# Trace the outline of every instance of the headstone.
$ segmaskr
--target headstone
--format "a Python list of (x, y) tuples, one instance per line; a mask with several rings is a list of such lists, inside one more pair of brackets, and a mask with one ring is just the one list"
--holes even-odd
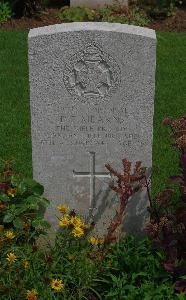
[[(112, 5), (117, 2), (113, 0), (70, 0), (70, 6), (73, 7), (80, 7), (97, 8), (102, 7), (108, 5)], [(120, 0), (120, 3), (123, 5), (128, 6), (128, 0)]]
[[(153, 30), (141, 27), (109, 23), (93, 23), (76, 23), (62, 24), (32, 29), (29, 33), (29, 69), (32, 139), (33, 178), (45, 186), (45, 195), (52, 203), (45, 213), (45, 217), (52, 225), (53, 233), (58, 229), (58, 218), (60, 214), (56, 209), (57, 205), (64, 203), (82, 215), (87, 217), (93, 215), (98, 235), (104, 234), (119, 204), (118, 195), (109, 188), (108, 184), (113, 180), (104, 165), (109, 162), (117, 171), (122, 171), (122, 159), (126, 158), (133, 163), (140, 161), (150, 170), (152, 163), (152, 146), (156, 55), (156, 36)], [(123, 226), (124, 232), (140, 236), (144, 234), (144, 225), (149, 216), (147, 210), (148, 201), (145, 190), (135, 195), (129, 202)]]

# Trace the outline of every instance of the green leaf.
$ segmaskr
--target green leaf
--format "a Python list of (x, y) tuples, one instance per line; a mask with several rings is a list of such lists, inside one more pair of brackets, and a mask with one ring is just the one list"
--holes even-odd
[(0, 201), (8, 202), (12, 200), (6, 195), (7, 194), (2, 193), (0, 195)]
[(140, 273), (135, 274), (137, 273), (132, 274), (132, 280), (135, 279), (140, 276), (147, 276), (148, 278), (148, 274), (144, 272), (138, 272)]
[(13, 204), (9, 206), (9, 212), (13, 214), (15, 214), (16, 209), (16, 205), (14, 204)]
[(24, 178), (22, 182), (25, 184), (25, 185), (33, 194), (38, 195), (42, 195), (44, 192), (44, 187), (40, 184), (34, 180), (30, 178)]
[(14, 226), (19, 229), (23, 229), (23, 225), (21, 219), (17, 217), (13, 222)]
[(31, 223), (34, 228), (39, 227), (41, 227), (50, 228), (51, 226), (48, 222), (41, 217), (37, 217), (36, 219), (31, 222), (33, 223)]
[(22, 181), (23, 182), (20, 182), (17, 188), (18, 192), (18, 193), (22, 195), (27, 189), (27, 188), (26, 184)]
[(51, 202), (47, 199), (42, 197), (40, 199), (40, 205), (46, 207), (48, 207), (50, 203)]
[(17, 187), (18, 187), (19, 183), (20, 183), (20, 179), (15, 175), (12, 175), (11, 178), (11, 182), (12, 186)]
[(28, 208), (31, 209), (37, 209), (35, 210), (39, 209), (39, 205), (36, 203), (30, 203), (29, 205), (28, 203)]
[(19, 215), (28, 210), (28, 207), (24, 204), (23, 203), (20, 207), (20, 204), (18, 208), (18, 204), (16, 210), (16, 215)]
[(14, 217), (14, 215), (9, 213), (5, 215), (3, 219), (4, 224), (5, 223), (9, 223), (13, 221)]
[(32, 195), (28, 197), (25, 201), (26, 202), (24, 202), (29, 209), (39, 209), (40, 205), (41, 206), (47, 207), (49, 204), (50, 203), (49, 200), (38, 195)]
[(89, 287), (89, 290), (93, 291), (93, 292), (98, 298), (99, 299), (101, 300), (102, 299), (100, 294), (94, 289), (91, 287)]
[(32, 196), (27, 197), (25, 201), (25, 203), (27, 206), (28, 207), (35, 205), (38, 206), (40, 199), (41, 198), (35, 195), (30, 195)]

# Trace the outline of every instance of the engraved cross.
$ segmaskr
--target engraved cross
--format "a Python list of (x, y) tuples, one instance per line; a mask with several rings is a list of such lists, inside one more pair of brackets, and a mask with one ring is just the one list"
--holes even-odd
[(98, 177), (104, 177), (111, 178), (111, 177), (110, 173), (106, 172), (95, 172), (95, 152), (89, 152), (90, 156), (90, 171), (88, 172), (77, 172), (73, 170), (73, 176), (76, 177), (86, 177), (90, 178), (90, 200), (89, 209), (89, 213), (91, 213), (94, 208), (95, 194), (95, 178)]

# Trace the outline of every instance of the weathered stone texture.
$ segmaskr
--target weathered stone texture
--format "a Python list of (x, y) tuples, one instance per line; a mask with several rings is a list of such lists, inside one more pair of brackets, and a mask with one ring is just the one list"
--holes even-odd
[[(87, 215), (91, 203), (94, 207), (94, 215), (99, 233), (104, 233), (118, 205), (118, 196), (107, 187), (111, 179), (106, 174), (105, 163), (109, 163), (119, 171), (122, 166), (121, 159), (126, 158), (134, 163), (139, 160), (150, 169), (152, 165), (152, 146), (156, 55), (156, 36), (153, 30), (134, 26), (106, 23), (69, 23), (33, 29), (29, 31), (29, 67), (32, 132), (33, 177), (45, 186), (45, 197), (51, 200), (51, 205), (44, 215), (52, 223), (54, 230), (58, 229), (56, 215), (60, 216), (55, 207), (60, 203), (66, 203), (72, 208), (77, 209), (80, 214)], [(144, 223), (148, 216), (146, 208), (148, 203), (145, 190), (130, 200), (124, 225), (124, 231), (136, 234), (143, 234)], [(99, 173), (94, 178), (93, 173)]]

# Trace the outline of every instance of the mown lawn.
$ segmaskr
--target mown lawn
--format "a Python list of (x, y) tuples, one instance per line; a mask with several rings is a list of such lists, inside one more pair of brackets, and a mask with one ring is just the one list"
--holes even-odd
[[(23, 173), (27, 176), (32, 176), (31, 149), (30, 114), (29, 107), (29, 85), (28, 74), (27, 51), (27, 32), (18, 32), (0, 31), (0, 146), (0, 158), (5, 159), (14, 159), (14, 167), (18, 171)], [(186, 45), (186, 33), (157, 33), (158, 42), (157, 51), (156, 93), (155, 102), (154, 129), (153, 160), (154, 173), (153, 178), (153, 195), (167, 186), (166, 180), (168, 175), (178, 173), (178, 165), (177, 167), (178, 158), (176, 152), (170, 148), (170, 141), (168, 137), (169, 130), (161, 124), (164, 117), (169, 116), (173, 118), (177, 118), (186, 113), (186, 95), (185, 91), (186, 83), (186, 61), (185, 57)]]

